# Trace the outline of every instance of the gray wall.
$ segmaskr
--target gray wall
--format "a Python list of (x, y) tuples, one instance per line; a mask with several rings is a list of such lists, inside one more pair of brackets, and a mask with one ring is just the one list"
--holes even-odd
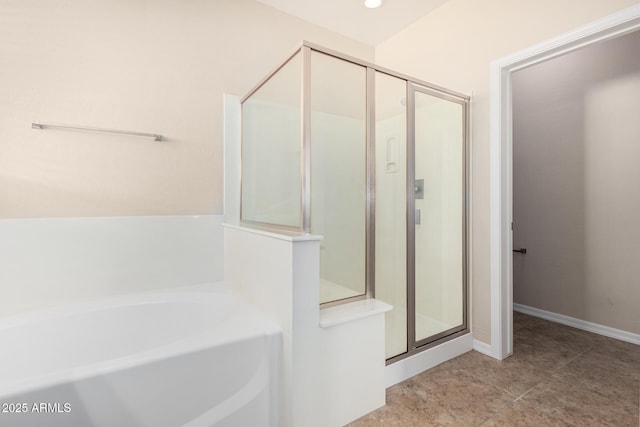
[(514, 256), (514, 302), (640, 334), (640, 224), (638, 220), (640, 209), (640, 63), (640, 31), (620, 38), (593, 46), (517, 72), (513, 75), (514, 163), (514, 248), (527, 247), (528, 254)]

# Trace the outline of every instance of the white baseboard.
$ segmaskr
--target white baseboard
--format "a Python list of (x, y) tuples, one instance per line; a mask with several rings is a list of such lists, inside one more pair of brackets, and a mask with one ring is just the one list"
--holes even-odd
[(494, 357), (492, 353), (492, 348), (490, 344), (487, 344), (483, 342), (476, 339), (474, 339), (473, 342), (473, 350), (474, 350), (491, 357)]
[(399, 383), (424, 371), (465, 353), (472, 349), (472, 334), (468, 333), (460, 337), (455, 338), (442, 344), (403, 359), (389, 365), (385, 367), (386, 386), (387, 388)]
[[(640, 334), (638, 334), (602, 325), (587, 321), (551, 312), (521, 304), (513, 303), (513, 310), (519, 312), (569, 326), (579, 329), (605, 336), (640, 345)], [(475, 349), (475, 341), (474, 346)]]

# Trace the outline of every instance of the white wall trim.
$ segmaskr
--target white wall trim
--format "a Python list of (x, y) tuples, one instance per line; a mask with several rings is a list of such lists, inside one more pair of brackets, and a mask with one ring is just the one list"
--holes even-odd
[(473, 350), (477, 351), (488, 356), (492, 356), (492, 349), (491, 345), (483, 342), (476, 339), (474, 339), (473, 342)]
[(471, 332), (460, 337), (455, 338), (440, 345), (431, 348), (386, 366), (385, 371), (385, 380), (387, 388), (399, 383), (420, 373), (472, 350), (473, 344), (473, 338)]
[(511, 72), (533, 65), (597, 42), (614, 38), (640, 29), (640, 4), (638, 4), (554, 38), (493, 61), (490, 66), (490, 130), (491, 134), (490, 149), (490, 264), (491, 324), (491, 356), (497, 359), (503, 359), (512, 353), (512, 234), (511, 230), (512, 214), (512, 125)]
[(560, 314), (520, 304), (514, 303), (513, 310), (522, 313), (548, 320), (558, 323), (601, 335), (640, 345), (640, 334), (638, 334), (587, 321)]

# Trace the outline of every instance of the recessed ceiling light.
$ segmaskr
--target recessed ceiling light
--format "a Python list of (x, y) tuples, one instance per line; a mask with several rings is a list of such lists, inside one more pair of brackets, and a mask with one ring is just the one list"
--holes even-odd
[(382, 2), (382, 0), (365, 0), (364, 3), (365, 7), (370, 8), (376, 8), (380, 6)]

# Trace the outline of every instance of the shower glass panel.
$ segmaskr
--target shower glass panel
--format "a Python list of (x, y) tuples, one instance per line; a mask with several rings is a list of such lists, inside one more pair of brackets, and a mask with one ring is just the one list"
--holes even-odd
[(311, 127), (311, 233), (324, 236), (320, 246), (320, 302), (325, 303), (365, 294), (366, 286), (366, 136), (366, 68), (316, 51), (311, 51)]
[(415, 87), (415, 180), (415, 340), (418, 346), (421, 342), (433, 340), (461, 329), (464, 324), (464, 255), (465, 251), (464, 202), (465, 153), (464, 134), (464, 105), (444, 98), (428, 90)]
[(303, 42), (287, 60), (242, 99), (241, 188), (241, 224), (296, 236), (308, 233), (324, 236), (320, 243), (319, 308), (374, 297), (393, 306), (393, 310), (385, 313), (387, 364), (418, 353), (431, 346), (468, 333), (466, 255), (467, 134), (469, 96), (410, 78), (308, 42)]
[(301, 210), (301, 107), (302, 55), (298, 52), (242, 104), (242, 141), (241, 218), (244, 222), (265, 224), (298, 229), (302, 227)]
[(407, 113), (406, 104), (407, 84), (405, 80), (376, 71), (375, 76), (375, 188), (375, 297), (391, 305), (395, 308), (385, 314), (386, 342), (386, 359), (407, 352), (407, 291), (406, 280), (407, 260), (406, 193), (407, 169), (406, 136)]

